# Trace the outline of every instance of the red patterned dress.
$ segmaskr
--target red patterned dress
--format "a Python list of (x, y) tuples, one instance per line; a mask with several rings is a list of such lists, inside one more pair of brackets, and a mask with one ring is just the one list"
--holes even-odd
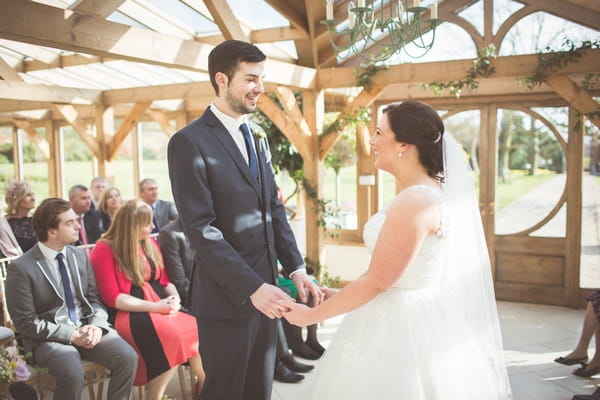
[[(199, 343), (196, 318), (184, 312), (169, 314), (149, 312), (132, 312), (115, 309), (118, 294), (125, 293), (137, 298), (156, 302), (165, 296), (164, 288), (169, 282), (166, 271), (162, 266), (158, 268), (145, 257), (140, 247), (140, 253), (146, 261), (147, 270), (146, 282), (142, 287), (134, 285), (120, 270), (112, 249), (107, 243), (99, 241), (89, 257), (94, 269), (99, 293), (109, 311), (110, 321), (118, 332), (137, 352), (139, 359), (137, 372), (134, 385), (142, 385), (173, 367), (185, 363), (189, 358), (199, 354), (198, 347)], [(158, 248), (157, 243), (151, 242)]]

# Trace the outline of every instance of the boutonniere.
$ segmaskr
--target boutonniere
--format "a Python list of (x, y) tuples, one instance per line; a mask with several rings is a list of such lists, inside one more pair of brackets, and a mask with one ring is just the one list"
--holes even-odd
[(262, 141), (266, 138), (266, 134), (262, 127), (255, 125), (252, 130), (253, 134), (257, 140), (258, 141), (259, 151), (262, 152), (263, 150), (263, 145)]

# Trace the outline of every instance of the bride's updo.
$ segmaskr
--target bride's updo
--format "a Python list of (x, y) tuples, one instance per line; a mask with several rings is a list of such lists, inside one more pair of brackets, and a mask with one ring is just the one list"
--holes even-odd
[(388, 115), (389, 124), (395, 136), (395, 140), (398, 142), (411, 144), (416, 146), (419, 154), (419, 160), (426, 169), (429, 176), (443, 182), (443, 167), (442, 140), (444, 132), (444, 125), (436, 110), (427, 104), (417, 101), (410, 100), (399, 103), (393, 103), (387, 106), (383, 109), (383, 113)]

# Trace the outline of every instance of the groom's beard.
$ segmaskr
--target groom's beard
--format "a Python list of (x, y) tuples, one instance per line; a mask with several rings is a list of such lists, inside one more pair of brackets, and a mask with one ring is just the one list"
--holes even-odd
[(256, 110), (256, 106), (251, 106), (244, 102), (245, 98), (240, 99), (236, 98), (231, 92), (229, 88), (227, 88), (226, 93), (225, 99), (231, 109), (235, 112), (241, 114), (246, 114), (254, 112)]

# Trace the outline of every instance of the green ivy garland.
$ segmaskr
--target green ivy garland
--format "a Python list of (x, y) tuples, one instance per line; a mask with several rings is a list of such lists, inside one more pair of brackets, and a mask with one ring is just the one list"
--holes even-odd
[(468, 88), (475, 91), (479, 86), (478, 77), (487, 77), (495, 72), (495, 67), (493, 64), (492, 60), (496, 58), (496, 51), (495, 46), (492, 44), (485, 48), (478, 50), (478, 57), (473, 62), (473, 66), (468, 70), (464, 79), (458, 80), (453, 80), (445, 82), (432, 82), (420, 85), (424, 89), (431, 88), (435, 95), (440, 95), (444, 89), (449, 89), (451, 94), (452, 94), (459, 98), (463, 88)]

